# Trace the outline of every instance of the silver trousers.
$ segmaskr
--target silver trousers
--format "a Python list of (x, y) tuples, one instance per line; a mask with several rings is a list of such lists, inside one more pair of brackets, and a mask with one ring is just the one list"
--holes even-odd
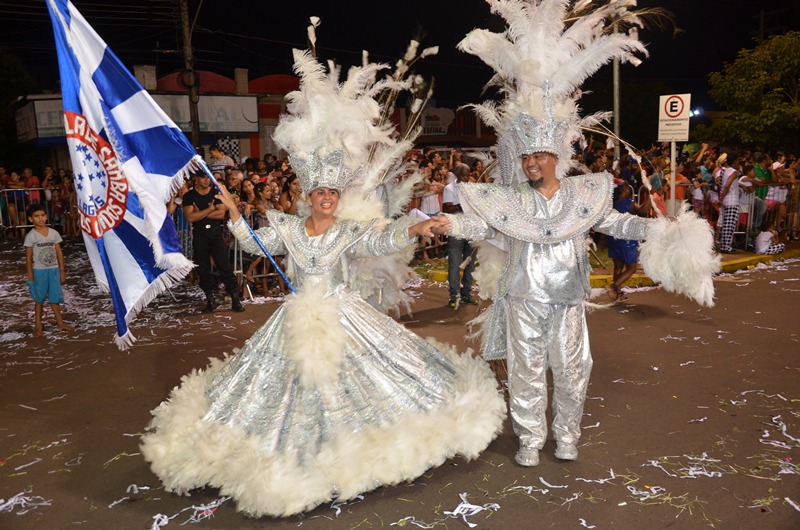
[(519, 438), (521, 447), (533, 447), (541, 450), (547, 438), (546, 414), (548, 395), (546, 372), (549, 367), (553, 377), (553, 437), (558, 442), (576, 445), (581, 433), (580, 426), (592, 364), (584, 306), (580, 304), (575, 306), (545, 304), (521, 298), (508, 297), (507, 350), (508, 378), (510, 401), (510, 410), (514, 432)]

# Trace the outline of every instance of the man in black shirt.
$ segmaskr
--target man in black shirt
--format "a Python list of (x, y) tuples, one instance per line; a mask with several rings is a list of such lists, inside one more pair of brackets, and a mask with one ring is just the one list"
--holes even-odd
[(210, 312), (218, 305), (215, 299), (216, 280), (211, 272), (211, 258), (213, 258), (216, 268), (232, 299), (232, 310), (239, 312), (245, 311), (239, 298), (237, 281), (231, 269), (227, 248), (222, 235), (222, 224), (226, 214), (226, 208), (217, 197), (218, 190), (211, 186), (210, 177), (202, 173), (195, 176), (195, 187), (183, 196), (183, 211), (186, 218), (192, 225), (194, 257), (200, 277), (200, 285), (206, 296), (207, 304), (203, 311)]

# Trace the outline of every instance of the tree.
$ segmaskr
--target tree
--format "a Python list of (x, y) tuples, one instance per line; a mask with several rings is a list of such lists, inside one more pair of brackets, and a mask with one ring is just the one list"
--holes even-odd
[(800, 132), (800, 32), (796, 31), (770, 37), (752, 49), (741, 49), (736, 60), (730, 64), (726, 63), (721, 72), (715, 72), (709, 75), (710, 95), (716, 102), (730, 111), (725, 118), (716, 120), (706, 131), (709, 137), (727, 143), (768, 148), (781, 147), (797, 149)]

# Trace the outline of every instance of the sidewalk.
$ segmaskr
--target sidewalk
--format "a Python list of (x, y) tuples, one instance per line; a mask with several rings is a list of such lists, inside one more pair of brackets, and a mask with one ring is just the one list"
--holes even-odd
[[(800, 257), (800, 242), (790, 242), (783, 253), (775, 255), (758, 255), (750, 252), (740, 251), (735, 254), (722, 254), (722, 272), (728, 273), (744, 269), (750, 269), (761, 263), (768, 263), (781, 260)], [(596, 288), (604, 287), (612, 283), (613, 271), (610, 258), (602, 256), (603, 265), (608, 267), (599, 267), (596, 259), (591, 258), (590, 262), (593, 266), (590, 282), (591, 287)], [(644, 274), (640, 266), (636, 274), (625, 283), (625, 287), (649, 286), (654, 284), (653, 280)], [(440, 268), (432, 269), (420, 275), (429, 280), (446, 283), (447, 279), (446, 260), (444, 260), (444, 269)]]

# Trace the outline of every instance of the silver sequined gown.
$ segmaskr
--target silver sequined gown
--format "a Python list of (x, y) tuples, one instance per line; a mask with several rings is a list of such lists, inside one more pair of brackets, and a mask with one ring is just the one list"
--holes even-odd
[[(406, 230), (378, 231), (367, 223), (339, 220), (322, 236), (307, 237), (302, 218), (270, 211), (271, 226), (256, 232), (271, 253), (287, 254), (298, 290), (230, 359), (213, 361), (208, 369), (190, 374), (153, 413), (154, 418), (142, 442), (142, 453), (168, 490), (183, 493), (209, 484), (235, 500), (237, 508), (255, 516), (285, 516), (307, 510), (334, 498), (345, 500), (380, 486), (411, 480), (456, 454), (474, 459), (500, 431), (506, 406), (484, 361), (423, 340), (371, 306), (346, 287), (348, 261), (356, 257), (386, 255), (410, 244)], [(249, 253), (259, 251), (240, 221), (231, 229)]]
[(515, 186), (462, 184), (458, 190), (462, 200), (473, 213), (451, 216), (451, 235), (472, 240), (503, 239), (507, 252), (484, 335), (483, 356), (488, 360), (507, 358), (511, 419), (521, 446), (542, 449), (547, 437), (546, 411), (548, 402), (546, 373), (549, 368), (553, 376), (553, 436), (557, 442), (575, 445), (580, 437), (580, 425), (592, 364), (584, 304), (590, 293), (586, 239), (590, 229), (624, 239), (644, 239), (648, 220), (614, 211), (611, 206), (612, 178), (608, 173), (563, 178), (558, 191), (549, 201), (525, 182)]

